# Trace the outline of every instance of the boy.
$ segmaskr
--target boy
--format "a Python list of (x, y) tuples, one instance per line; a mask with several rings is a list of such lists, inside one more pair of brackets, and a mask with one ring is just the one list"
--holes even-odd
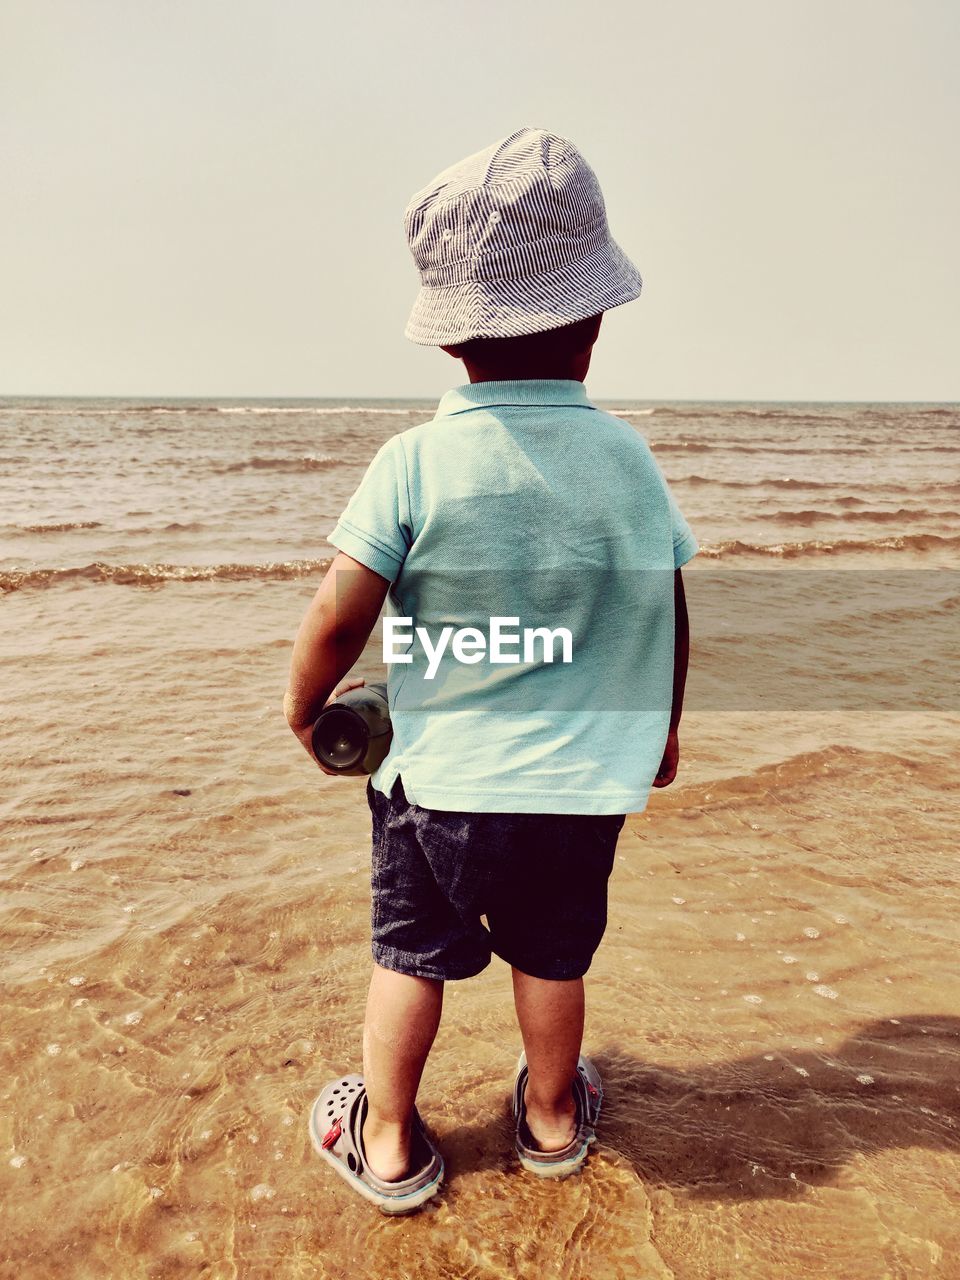
[[(526, 127), (444, 171), (410, 201), (404, 223), (422, 283), (405, 335), (463, 360), (470, 382), (444, 394), (434, 420), (396, 435), (380, 449), (329, 538), (339, 551), (296, 635), (285, 708), (288, 721), (309, 753), (312, 722), (357, 660), (389, 592), (391, 607), (421, 639), (388, 668), (392, 747), (366, 787), (373, 820), (372, 937), (374, 964), (363, 1037), (364, 1073), (330, 1082), (314, 1104), (310, 1129), (316, 1147), (354, 1189), (388, 1213), (410, 1212), (438, 1191), (444, 1164), (414, 1105), (421, 1074), (439, 1024), (444, 982), (476, 975), (495, 953), (510, 964), (524, 1050), (513, 1082), (516, 1144), (522, 1167), (541, 1176), (563, 1176), (581, 1167), (593, 1138), (603, 1092), (595, 1066), (580, 1054), (584, 1014), (583, 977), (606, 928), (607, 884), (625, 814), (644, 809), (650, 786), (667, 786), (674, 778), (689, 639), (680, 568), (698, 549), (643, 438), (627, 423), (592, 406), (583, 385), (605, 310), (640, 296), (642, 278), (609, 235), (602, 195), (591, 168), (570, 141)], [(430, 656), (446, 627), (464, 626), (467, 638), (431, 673)], [(534, 644), (520, 652), (517, 627), (533, 628)], [(495, 651), (494, 632), (516, 633)]]

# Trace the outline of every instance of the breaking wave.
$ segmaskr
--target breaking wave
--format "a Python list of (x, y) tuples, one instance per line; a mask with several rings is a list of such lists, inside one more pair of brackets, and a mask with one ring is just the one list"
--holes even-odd
[[(696, 486), (710, 485), (722, 488), (749, 489), (762, 489), (771, 488), (789, 490), (810, 490), (815, 489), (834, 490), (838, 487), (836, 481), (805, 480), (791, 477), (761, 478), (747, 480), (719, 479), (694, 473), (688, 476), (671, 476), (671, 485), (686, 484)], [(873, 492), (916, 493), (916, 485), (882, 481), (874, 484), (863, 484), (863, 489)], [(960, 483), (951, 482), (927, 483), (924, 490), (945, 494), (960, 494)], [(857, 503), (864, 500), (848, 496), (833, 500), (842, 503)]]
[(56, 417), (101, 416), (132, 416), (141, 414), (194, 415), (206, 413), (229, 415), (298, 415), (315, 416), (353, 414), (402, 415), (431, 413), (431, 409), (422, 407), (360, 406), (346, 404), (337, 406), (247, 405), (220, 405), (198, 402), (186, 404), (143, 404), (129, 403), (122, 407), (102, 406), (92, 403), (79, 404), (72, 407), (48, 407), (40, 405), (21, 406), (10, 404), (0, 404), (0, 410), (19, 415), (31, 415)]
[(342, 465), (341, 460), (326, 455), (320, 457), (309, 455), (299, 458), (269, 457), (255, 456), (248, 459), (212, 468), (214, 474), (227, 474), (253, 470), (265, 470), (294, 473), (329, 470)]
[(733, 539), (703, 545), (700, 550), (701, 556), (712, 559), (746, 555), (795, 559), (800, 557), (852, 552), (900, 551), (904, 550), (925, 551), (960, 546), (960, 535), (942, 536), (930, 534), (908, 534), (859, 540), (849, 539), (798, 541), (770, 544), (759, 544)]
[(31, 524), (19, 526), (23, 532), (36, 533), (53, 533), (98, 528), (102, 527), (102, 522), (94, 520), (84, 520), (82, 521), (69, 521)]
[(189, 582), (216, 581), (235, 582), (253, 580), (287, 580), (305, 577), (324, 571), (332, 561), (328, 559), (295, 560), (255, 564), (224, 564), (208, 566), (197, 566), (166, 564), (111, 564), (96, 562), (84, 566), (68, 568), (47, 568), (0, 572), (0, 593), (30, 588), (43, 588), (86, 583), (131, 586), (157, 586), (167, 582)]
[(782, 524), (797, 524), (806, 525), (839, 520), (845, 522), (864, 521), (883, 524), (904, 523), (921, 521), (930, 522), (934, 516), (937, 521), (960, 518), (960, 512), (937, 510), (934, 514), (925, 509), (901, 508), (895, 511), (868, 509), (847, 510), (841, 513), (827, 510), (810, 509), (787, 511), (749, 513), (746, 518)]
[(778, 447), (772, 444), (763, 443), (739, 444), (723, 441), (714, 442), (679, 440), (675, 441), (650, 441), (650, 447), (656, 452), (699, 453), (704, 452), (721, 452), (755, 454), (774, 454), (778, 456), (797, 455), (801, 456), (840, 455), (861, 455), (871, 452), (867, 447), (855, 446), (833, 446), (802, 445), (795, 447)]

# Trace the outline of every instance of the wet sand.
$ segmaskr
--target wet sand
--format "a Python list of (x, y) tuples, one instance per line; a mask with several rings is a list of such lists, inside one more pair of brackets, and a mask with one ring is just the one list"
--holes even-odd
[[(28, 664), (5, 655), (10, 697), (3, 738), (6, 760), (28, 741), (31, 756), (5, 769), (2, 1043), (3, 1276), (510, 1276), (954, 1276), (960, 1240), (960, 987), (955, 961), (960, 880), (954, 845), (958, 718), (944, 713), (687, 713), (681, 779), (626, 822), (612, 884), (609, 928), (588, 979), (587, 1046), (608, 1088), (599, 1144), (581, 1178), (544, 1186), (517, 1171), (506, 1101), (518, 1046), (507, 968), (497, 958), (479, 978), (447, 986), (444, 1018), (420, 1097), (449, 1164), (443, 1198), (418, 1219), (391, 1223), (355, 1197), (314, 1157), (304, 1125), (310, 1101), (330, 1074), (357, 1068), (369, 958), (368, 818), (360, 780), (331, 780), (313, 772), (278, 712), (290, 642), (275, 633), (300, 612), (312, 588), (291, 583), (266, 595), (240, 587), (199, 609), (187, 586), (150, 591), (82, 589)], [(47, 693), (59, 674), (69, 692), (54, 705)], [(244, 644), (221, 643), (243, 624)]]

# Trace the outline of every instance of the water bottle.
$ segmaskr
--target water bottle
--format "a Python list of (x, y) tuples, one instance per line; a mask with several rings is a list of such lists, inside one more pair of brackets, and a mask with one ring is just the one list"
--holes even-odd
[(360, 775), (373, 773), (387, 755), (392, 737), (386, 684), (373, 684), (348, 690), (322, 711), (314, 723), (312, 734), (312, 746), (315, 755), (327, 768), (343, 775)]

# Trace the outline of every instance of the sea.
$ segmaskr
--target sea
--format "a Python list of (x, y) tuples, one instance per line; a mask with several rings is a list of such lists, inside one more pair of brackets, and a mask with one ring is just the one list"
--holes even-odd
[[(478, 978), (446, 985), (444, 1017), (417, 1101), (448, 1162), (444, 1194), (416, 1218), (391, 1222), (350, 1192), (312, 1152), (305, 1123), (311, 1100), (331, 1074), (359, 1069), (369, 956), (369, 817), (362, 780), (322, 776), (290, 734), (280, 710), (294, 634), (334, 552), (326, 538), (381, 443), (432, 416), (437, 400), (0, 399), (0, 1277), (428, 1277), (753, 1278), (960, 1277), (960, 872), (956, 843), (960, 758), (960, 405), (597, 401), (645, 437), (701, 547), (684, 571), (692, 642), (677, 780), (626, 821), (611, 882), (608, 930), (588, 976), (585, 1046), (605, 1081), (599, 1140), (582, 1175), (545, 1184), (518, 1171), (508, 1102), (519, 1046), (508, 967), (497, 958)], [(591, 442), (582, 436), (570, 450), (571, 469), (589, 471)], [(373, 643), (359, 664), (368, 676), (380, 670)]]

